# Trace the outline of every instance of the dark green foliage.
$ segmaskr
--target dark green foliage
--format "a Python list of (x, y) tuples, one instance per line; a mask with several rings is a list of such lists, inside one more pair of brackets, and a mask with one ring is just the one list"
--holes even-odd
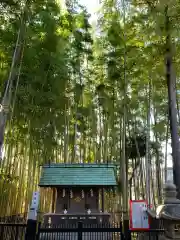
[(129, 159), (134, 159), (140, 157), (144, 157), (146, 153), (146, 135), (135, 135), (131, 137), (126, 140), (126, 149), (127, 155)]
[[(142, 162), (140, 158), (144, 158), (146, 154), (146, 134), (143, 130), (147, 128), (148, 94), (148, 85), (151, 78), (151, 135), (157, 142), (149, 142), (150, 148), (149, 153), (152, 165), (160, 167), (162, 156), (162, 142), (166, 141), (167, 113), (167, 100), (166, 83), (164, 77), (164, 37), (155, 31), (155, 19), (139, 5), (139, 13), (133, 5), (127, 10), (125, 23), (123, 16), (123, 6), (119, 6), (119, 1), (104, 0), (98, 18), (98, 26), (95, 32), (91, 26), (87, 10), (76, 1), (66, 1), (67, 11), (62, 11), (61, 7), (55, 0), (32, 0), (28, 9), (28, 18), (26, 24), (25, 39), (22, 59), (18, 59), (18, 63), (15, 68), (16, 76), (12, 88), (12, 99), (6, 132), (6, 143), (5, 159), (2, 167), (4, 171), (1, 179), (8, 178), (13, 181), (14, 177), (19, 176), (18, 188), (20, 192), (15, 188), (6, 190), (6, 196), (11, 196), (13, 190), (17, 195), (13, 204), (8, 205), (19, 209), (22, 204), (20, 199), (28, 199), (25, 205), (26, 211), (32, 191), (36, 188), (40, 170), (38, 165), (47, 162), (101, 162), (114, 161), (122, 166), (123, 154), (123, 145), (124, 121), (126, 126), (126, 136), (130, 136), (126, 141), (126, 151), (127, 175), (132, 173), (132, 178), (138, 178), (136, 188), (140, 189), (138, 181), (144, 177), (140, 167)], [(0, 86), (1, 94), (3, 96), (11, 65), (20, 23), (20, 17), (23, 11), (24, 1), (9, 1), (1, 1), (0, 26)], [(119, 188), (121, 192), (123, 188), (121, 181), (124, 173), (118, 171), (117, 175)], [(179, 77), (179, 43), (177, 43), (176, 71)], [(177, 33), (173, 33), (174, 39), (178, 39)], [(160, 14), (161, 26), (163, 22), (162, 14)], [(0, 194), (5, 192), (0, 187)], [(12, 162), (17, 168), (11, 167)], [(19, 69), (21, 60), (23, 65)], [(4, 205), (2, 198), (0, 204)], [(19, 79), (19, 85), (15, 89)]]
[[(135, 159), (141, 157), (145, 157), (146, 153), (146, 135), (144, 134), (140, 134), (138, 135), (134, 135), (131, 137), (126, 139), (126, 150), (128, 159)], [(159, 145), (157, 142), (150, 141), (149, 144), (150, 152), (153, 153), (157, 151), (159, 151), (160, 146)]]

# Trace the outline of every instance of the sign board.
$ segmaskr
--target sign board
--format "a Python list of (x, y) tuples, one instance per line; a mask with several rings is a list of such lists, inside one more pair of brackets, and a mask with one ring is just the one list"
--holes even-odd
[(145, 200), (130, 200), (130, 229), (133, 230), (148, 230), (150, 228), (149, 219), (147, 212), (147, 201)]
[(33, 192), (32, 201), (30, 207), (30, 209), (28, 215), (28, 220), (36, 220), (37, 218), (37, 213), (39, 202), (40, 194), (37, 190), (37, 192)]
[(37, 192), (33, 192), (33, 195), (31, 204), (30, 208), (33, 209), (37, 210), (38, 208), (39, 203), (39, 199), (40, 195), (38, 191)]

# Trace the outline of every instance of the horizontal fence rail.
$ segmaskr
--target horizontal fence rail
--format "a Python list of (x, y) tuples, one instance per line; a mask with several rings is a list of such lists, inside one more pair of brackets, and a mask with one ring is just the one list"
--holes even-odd
[(135, 240), (139, 239), (143, 240), (147, 239), (152, 240), (157, 240), (162, 236), (164, 236), (165, 231), (162, 229), (152, 229), (148, 230), (130, 231), (129, 229), (129, 236), (126, 236), (126, 239), (125, 239), (124, 235), (122, 231), (122, 225), (116, 226), (118, 227), (113, 227), (110, 225), (101, 225), (103, 226), (93, 224), (91, 225), (87, 224), (83, 224), (80, 222), (77, 224), (72, 224), (53, 226), (52, 225), (42, 226), (42, 228), (39, 224), (37, 239), (40, 240), (52, 240), (57, 239), (62, 240), (131, 240)]
[(56, 239), (63, 240), (116, 240), (123, 239), (122, 228), (121, 226), (115, 228), (105, 225), (107, 226), (101, 226), (93, 224), (91, 225), (85, 225), (80, 222), (78, 224), (62, 226), (57, 225), (59, 226), (43, 227), (39, 226), (38, 231), (37, 239), (40, 240), (52, 240)]
[(0, 223), (26, 223), (27, 219), (27, 217), (28, 213), (26, 212), (24, 213), (22, 213), (15, 215), (0, 217)]
[[(33, 231), (34, 236), (32, 240), (40, 240), (147, 240), (158, 240), (165, 235), (165, 231), (163, 228), (164, 226), (158, 222), (152, 224), (153, 229), (147, 230), (143, 230), (135, 231), (129, 230), (125, 237), (122, 230), (122, 221), (113, 221), (103, 221), (105, 222), (95, 221), (94, 218), (89, 221), (62, 221), (56, 225), (50, 223), (46, 224), (43, 222), (37, 226), (35, 230), (31, 231), (31, 234)], [(25, 216), (25, 214), (23, 215), (20, 214), (15, 217), (14, 216), (8, 217), (1, 219), (6, 221), (3, 223), (0, 222), (0, 240), (25, 240), (25, 235), (26, 237), (30, 234), (27, 231), (27, 226)], [(11, 224), (8, 222), (12, 220)]]
[(16, 223), (18, 224), (12, 223), (0, 223), (0, 239), (3, 240), (24, 240), (25, 236), (26, 230), (27, 225), (25, 224), (20, 224)]

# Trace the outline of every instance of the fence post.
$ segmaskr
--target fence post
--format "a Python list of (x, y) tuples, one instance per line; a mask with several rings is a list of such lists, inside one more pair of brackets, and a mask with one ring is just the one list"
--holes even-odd
[(125, 239), (124, 237), (123, 230), (123, 226), (121, 221), (120, 223), (120, 240), (124, 240)]
[(16, 227), (15, 240), (18, 240), (19, 234), (19, 229), (17, 225)]
[(36, 236), (36, 240), (39, 240), (40, 234), (41, 222), (39, 222), (38, 225), (38, 230)]
[(124, 219), (123, 224), (124, 231), (123, 231), (125, 239), (127, 240), (131, 240), (131, 233), (129, 229), (129, 219)]
[(128, 235), (127, 239), (130, 240), (132, 239), (131, 230), (129, 228)]
[(82, 230), (83, 226), (82, 228), (82, 222), (78, 222), (78, 240), (82, 240)]
[(39, 192), (37, 191), (38, 192), (33, 192), (32, 200), (28, 216), (27, 227), (26, 229), (25, 240), (34, 240), (36, 239), (36, 235), (37, 219), (37, 213), (39, 201)]
[(0, 235), (2, 240), (4, 239), (4, 226), (2, 224), (1, 228), (1, 232)]
[(36, 238), (36, 228), (37, 224), (36, 215), (36, 210), (34, 209), (30, 209), (29, 215), (28, 216), (27, 225), (25, 237), (25, 240), (35, 240)]

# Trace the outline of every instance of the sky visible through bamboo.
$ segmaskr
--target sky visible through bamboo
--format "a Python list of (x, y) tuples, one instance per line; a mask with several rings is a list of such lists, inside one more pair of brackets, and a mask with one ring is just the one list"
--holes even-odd
[[(122, 0), (67, 0), (62, 7), (62, 1), (44, 0), (32, 3), (32, 19), (26, 18), (33, 24), (27, 24), (26, 41), (24, 45), (22, 66), (20, 57), (17, 62), (19, 84), (17, 91), (12, 90), (13, 97), (12, 104), (14, 110), (10, 115), (5, 136), (5, 151), (1, 168), (0, 194), (1, 194), (0, 204), (5, 211), (1, 215), (14, 214), (27, 210), (33, 191), (37, 189), (40, 173), (40, 166), (54, 162), (75, 163), (86, 163), (115, 162), (125, 171), (118, 173), (118, 197), (122, 192), (121, 183), (124, 172), (127, 173), (130, 192), (128, 198), (130, 199), (133, 194), (136, 199), (144, 199), (147, 194), (143, 185), (147, 175), (145, 160), (151, 159), (151, 177), (152, 200), (155, 206), (161, 201), (161, 193), (165, 164), (170, 168), (171, 164), (170, 130), (168, 123), (168, 97), (164, 71), (164, 51), (165, 47), (161, 25), (164, 21), (164, 15), (144, 12), (142, 17), (133, 4), (139, 0), (134, 0), (130, 10), (130, 5), (121, 4), (130, 1)], [(8, 12), (10, 21), (6, 19), (6, 14), (2, 14), (2, 23), (8, 27), (1, 30), (2, 34), (0, 39), (1, 55), (0, 61), (2, 68), (0, 72), (1, 88), (2, 91), (8, 74), (19, 24), (12, 14), (14, 7)], [(180, 63), (180, 45), (178, 42), (176, 59), (177, 77), (177, 83), (179, 88)], [(42, 205), (42, 211), (50, 211), (44, 201)], [(147, 20), (147, 26), (143, 26), (145, 16)], [(19, 10), (16, 6), (15, 12), (19, 17)], [(178, 27), (176, 32), (171, 31), (177, 37)], [(32, 186), (28, 180), (32, 178)], [(16, 197), (11, 198), (16, 191)], [(120, 207), (115, 205), (116, 211)], [(85, 5), (87, 10), (81, 5)]]
[[(79, 1), (82, 5), (86, 6), (86, 7), (88, 11), (91, 15), (90, 20), (92, 22), (96, 22), (97, 18), (97, 11), (99, 10), (100, 6), (100, 0), (90, 0), (92, 1), (85, 0), (81, 0)], [(167, 165), (168, 167), (172, 167), (172, 158), (171, 153), (172, 155), (171, 144), (169, 140), (167, 148)], [(164, 141), (162, 144), (162, 151), (164, 152), (166, 151), (165, 147), (166, 143)]]

